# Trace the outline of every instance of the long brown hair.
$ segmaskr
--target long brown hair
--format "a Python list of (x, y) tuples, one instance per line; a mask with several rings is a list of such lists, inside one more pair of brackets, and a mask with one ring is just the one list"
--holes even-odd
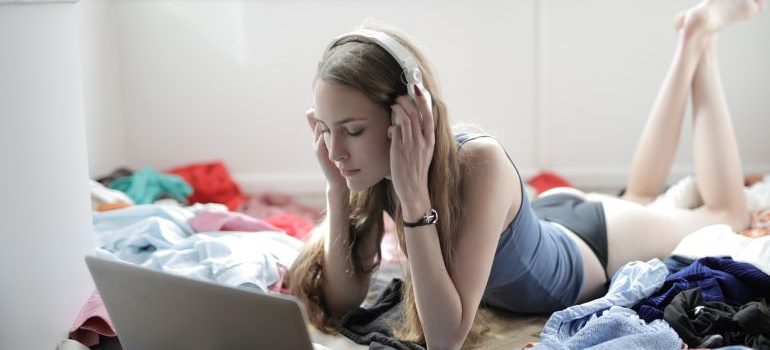
[[(429, 170), (428, 190), (433, 208), (438, 212), (441, 219), (437, 224), (440, 246), (446, 267), (450, 272), (454, 262), (454, 249), (462, 210), (461, 167), (457, 147), (448, 116), (448, 112), (432, 68), (424, 56), (409, 39), (391, 28), (367, 23), (361, 27), (387, 33), (410, 51), (417, 60), (423, 75), (423, 84), (432, 97), (435, 131), (435, 142), (433, 158)], [(323, 54), (314, 81), (321, 80), (349, 86), (362, 92), (372, 101), (388, 111), (398, 96), (407, 94), (407, 89), (401, 78), (402, 68), (389, 53), (376, 44), (359, 38), (344, 40)], [(383, 233), (383, 212), (389, 202), (394, 210), (393, 218), (396, 223), (403, 223), (401, 206), (390, 181), (384, 180), (364, 191), (351, 192), (349, 197), (350, 213), (350, 253), (353, 267), (356, 273), (373, 271), (379, 266), (380, 252), (373, 267), (365, 267), (358, 255), (357, 234), (374, 230), (380, 243)], [(322, 331), (333, 332), (337, 321), (329, 312), (321, 284), (322, 280), (324, 235), (317, 235), (303, 249), (288, 273), (289, 290), (305, 303), (311, 322)], [(418, 315), (410, 276), (407, 269), (403, 291), (403, 319), (393, 325), (395, 336), (404, 340), (423, 342), (424, 336)], [(474, 343), (486, 327), (479, 322), (475, 322), (466, 344)], [(398, 241), (403, 253), (408, 257), (403, 225), (396, 224)]]

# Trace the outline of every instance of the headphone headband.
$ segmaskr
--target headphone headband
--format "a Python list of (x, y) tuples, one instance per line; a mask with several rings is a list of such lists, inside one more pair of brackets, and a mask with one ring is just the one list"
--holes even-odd
[(402, 68), (406, 79), (407, 84), (422, 84), (422, 75), (417, 61), (411, 53), (407, 49), (391, 36), (383, 32), (365, 29), (361, 29), (342, 35), (336, 38), (327, 46), (326, 51), (328, 51), (339, 44), (342, 40), (350, 38), (359, 38), (374, 42), (388, 52), (392, 56), (393, 56)]

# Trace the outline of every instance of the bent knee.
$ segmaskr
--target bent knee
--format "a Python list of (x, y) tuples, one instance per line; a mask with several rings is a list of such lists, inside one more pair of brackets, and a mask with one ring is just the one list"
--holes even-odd
[(729, 225), (733, 231), (739, 233), (746, 229), (750, 226), (751, 220), (751, 215), (748, 210), (741, 209), (727, 210), (721, 210), (709, 209), (718, 219), (721, 223)]

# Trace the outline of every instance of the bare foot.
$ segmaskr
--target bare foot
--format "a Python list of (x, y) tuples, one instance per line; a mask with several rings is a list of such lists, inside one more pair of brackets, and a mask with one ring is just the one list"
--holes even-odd
[(706, 0), (685, 11), (681, 12), (675, 17), (674, 25), (677, 30), (684, 29), (686, 33), (693, 35), (702, 34), (713, 34), (738, 21), (748, 19), (765, 8), (765, 0)]

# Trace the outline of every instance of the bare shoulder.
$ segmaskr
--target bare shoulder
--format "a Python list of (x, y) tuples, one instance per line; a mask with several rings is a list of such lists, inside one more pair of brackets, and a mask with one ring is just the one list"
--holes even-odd
[[(466, 142), (460, 150), (459, 155), (463, 177), (462, 181), (463, 195), (467, 204), (486, 202), (493, 202), (499, 209), (501, 205), (510, 211), (508, 217), (514, 216), (520, 205), (522, 193), (519, 174), (509, 159), (504, 148), (496, 139), (488, 137), (482, 137)], [(467, 208), (471, 214), (476, 211), (471, 208)]]
[(508, 157), (504, 148), (497, 140), (489, 137), (482, 137), (469, 141), (464, 144), (459, 153), (459, 157), (464, 175), (468, 175), (471, 179), (480, 175), (490, 175), (488, 171), (502, 172), (514, 176), (511, 180), (512, 184), (519, 185), (519, 179), (518, 173)]

